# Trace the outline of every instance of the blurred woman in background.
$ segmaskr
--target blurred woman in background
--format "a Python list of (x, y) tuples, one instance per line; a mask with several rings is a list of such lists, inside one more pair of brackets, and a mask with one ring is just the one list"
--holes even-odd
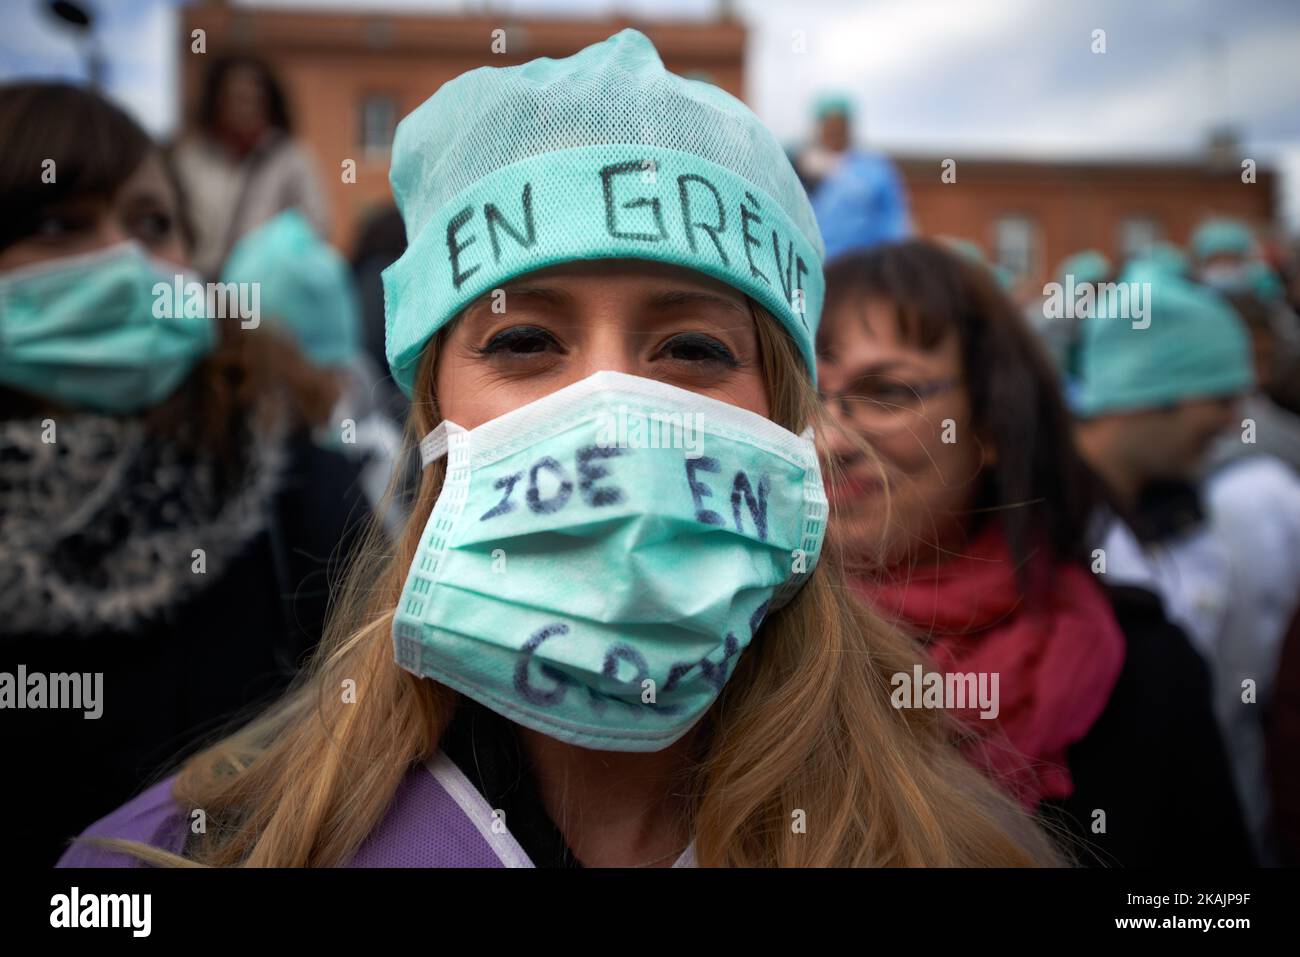
[(175, 147), (175, 162), (195, 230), (193, 265), (208, 278), (215, 278), (232, 247), (246, 233), (284, 209), (299, 209), (320, 234), (328, 234), (330, 223), (328, 201), (310, 157), (292, 136), (292, 123), (285, 94), (269, 65), (258, 59), (241, 55), (216, 59), (209, 68), (200, 91), (194, 125)]
[(268, 330), (161, 310), (155, 284), (171, 289), (187, 268), (190, 242), (178, 189), (159, 149), (130, 117), (92, 92), (60, 83), (24, 83), (0, 88), (0, 200), (6, 212), (0, 232), (0, 669), (8, 674), (102, 674), (101, 715), (88, 721), (80, 711), (15, 710), (0, 721), (8, 775), (3, 801), (9, 861), (52, 865), (70, 836), (139, 789), (159, 769), (245, 707), (281, 690), (320, 635), (328, 601), (327, 560), (348, 547), (350, 522), (363, 517), (354, 469), (340, 456), (315, 448), (308, 435), (336, 400), (337, 388), (303, 361), (290, 341)]
[(1102, 589), (1088, 568), (1087, 529), (1097, 498), (1093, 477), (1072, 449), (1070, 425), (1047, 354), (988, 270), (932, 242), (912, 241), (842, 257), (827, 268), (827, 310), (818, 336), (822, 390), (843, 423), (871, 443), (874, 457), (828, 432), (840, 475), (831, 479), (832, 521), (842, 522), (857, 589), (884, 617), (898, 620), (923, 638), (944, 672), (997, 675), (1000, 700), (992, 708), (964, 707), (968, 753), (1024, 804), (1072, 831), (1082, 860), (1105, 864), (1140, 865), (1250, 861), (1240, 817), (1210, 706), (1206, 670), (1179, 631), (1163, 620), (1157, 598), (1137, 589)]

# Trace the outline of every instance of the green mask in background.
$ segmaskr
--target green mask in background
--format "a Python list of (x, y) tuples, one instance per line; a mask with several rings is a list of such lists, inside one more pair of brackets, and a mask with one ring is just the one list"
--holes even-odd
[(60, 258), (0, 274), (0, 383), (62, 403), (114, 414), (130, 413), (155, 406), (170, 396), (202, 358), (214, 350), (218, 339), (215, 323), (207, 317), (187, 317), (168, 293), (180, 268), (156, 263), (138, 243), (131, 241), (87, 254)]

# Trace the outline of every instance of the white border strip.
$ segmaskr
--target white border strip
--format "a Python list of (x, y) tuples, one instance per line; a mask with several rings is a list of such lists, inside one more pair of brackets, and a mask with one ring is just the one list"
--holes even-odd
[(425, 765), (435, 779), (453, 799), (475, 826), (504, 866), (510, 868), (534, 868), (534, 864), (508, 830), (498, 833), (492, 831), (493, 810), (456, 764), (440, 750)]
[[(483, 797), (454, 762), (440, 750), (425, 765), (435, 779), (473, 822), (504, 866), (516, 868), (534, 868), (534, 864), (508, 830), (501, 833), (493, 832), (490, 825), (493, 811)], [(697, 868), (693, 840), (673, 864), (673, 868)]]
[(693, 839), (682, 854), (672, 866), (674, 868), (693, 868), (697, 867), (695, 856), (695, 847)]

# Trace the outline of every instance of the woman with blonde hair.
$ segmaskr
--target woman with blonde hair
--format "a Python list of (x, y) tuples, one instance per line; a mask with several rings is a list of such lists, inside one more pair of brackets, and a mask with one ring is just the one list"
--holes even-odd
[(823, 295), (822, 244), (806, 198), (777, 141), (734, 96), (666, 72), (649, 40), (630, 28), (564, 59), (474, 70), (447, 84), (398, 127), (391, 178), (411, 246), (385, 274), (388, 356), (396, 381), (413, 400), (408, 432), (425, 462), (410, 521), (393, 551), (373, 550), (355, 565), (323, 646), (294, 691), (267, 715), (211, 748), (86, 832), (63, 859), (66, 866), (144, 863), (230, 866), (719, 866), (1026, 865), (1058, 863), (1057, 851), (1035, 824), (959, 756), (944, 712), (892, 708), (889, 678), (923, 660), (917, 646), (855, 603), (840, 573), (812, 434), (831, 425), (817, 399), (813, 343)]

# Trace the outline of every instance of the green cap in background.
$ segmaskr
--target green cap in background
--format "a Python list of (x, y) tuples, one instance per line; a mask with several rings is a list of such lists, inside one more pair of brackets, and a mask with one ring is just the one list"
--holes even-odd
[(1166, 241), (1156, 241), (1151, 244), (1143, 255), (1137, 258), (1141, 261), (1148, 264), (1153, 268), (1174, 277), (1187, 278), (1189, 274), (1189, 263), (1187, 255), (1182, 248), (1173, 243)]
[(1058, 267), (1057, 280), (1064, 283), (1067, 276), (1073, 276), (1076, 285), (1084, 283), (1094, 284), (1102, 282), (1111, 276), (1113, 267), (1109, 259), (1097, 249), (1087, 249), (1075, 253), (1064, 259)]
[(361, 339), (360, 311), (350, 267), (331, 245), (320, 238), (300, 212), (287, 209), (245, 235), (232, 250), (222, 271), (222, 282), (257, 282), (260, 286), (260, 312), (263, 319), (290, 332), (303, 354), (314, 364), (325, 367), (349, 364), (359, 351)]
[(833, 91), (820, 94), (814, 101), (813, 108), (814, 116), (818, 121), (831, 114), (837, 113), (851, 118), (854, 113), (854, 105), (852, 97), (844, 91)]
[(1198, 226), (1193, 235), (1191, 242), (1192, 251), (1198, 261), (1203, 261), (1215, 255), (1234, 255), (1245, 257), (1251, 253), (1254, 245), (1253, 235), (1250, 229), (1239, 220), (1224, 218), (1213, 218), (1205, 221)]
[(1173, 276), (1148, 262), (1136, 262), (1126, 269), (1118, 281), (1150, 289), (1144, 328), (1135, 326), (1132, 307), (1122, 316), (1107, 301), (1099, 302), (1097, 312), (1085, 320), (1078, 364), (1080, 388), (1075, 409), (1085, 418), (1105, 413), (1157, 407), (1192, 398), (1225, 396), (1244, 392), (1254, 385), (1249, 336), (1233, 309), (1213, 291)]

